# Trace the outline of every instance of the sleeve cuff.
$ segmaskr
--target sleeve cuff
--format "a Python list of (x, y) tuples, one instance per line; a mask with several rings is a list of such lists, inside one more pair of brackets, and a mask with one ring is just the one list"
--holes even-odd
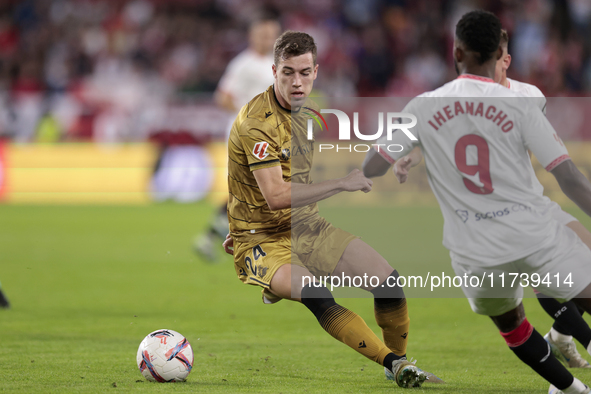
[(549, 165), (545, 167), (546, 171), (550, 172), (551, 171), (556, 167), (563, 162), (567, 160), (571, 160), (570, 156), (567, 154), (565, 154), (552, 161)]
[(380, 156), (386, 160), (389, 164), (393, 165), (395, 162), (395, 160), (386, 153), (384, 149), (378, 149), (377, 151)]
[(259, 169), (277, 166), (281, 164), (279, 159), (273, 159), (275, 160), (271, 160), (249, 164), (250, 171), (254, 171)]

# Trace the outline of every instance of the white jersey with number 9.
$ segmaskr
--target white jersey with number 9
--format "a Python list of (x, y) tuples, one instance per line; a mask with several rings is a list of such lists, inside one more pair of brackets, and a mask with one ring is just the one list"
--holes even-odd
[(434, 91), (420, 95), (411, 101), (402, 112), (415, 114), (419, 123), (411, 131), (419, 140), (413, 142), (401, 131), (394, 132), (390, 141), (384, 135), (377, 144), (401, 144), (405, 149), (395, 154), (381, 148), (380, 154), (394, 160), (401, 158), (416, 146), (421, 146), (424, 156), (430, 185), (440, 205), (444, 218), (444, 246), (456, 254), (480, 261), (483, 266), (490, 266), (519, 259), (539, 249), (555, 237), (558, 225), (543, 208), (548, 203), (536, 186), (538, 182), (532, 170), (528, 149), (548, 171), (569, 158), (566, 148), (540, 109), (539, 104), (496, 83), (492, 79), (466, 74)]

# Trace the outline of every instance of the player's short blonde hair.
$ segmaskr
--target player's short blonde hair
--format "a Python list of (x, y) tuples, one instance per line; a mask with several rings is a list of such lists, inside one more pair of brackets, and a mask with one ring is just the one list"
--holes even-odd
[(316, 65), (317, 47), (313, 38), (313, 37), (306, 33), (293, 31), (286, 31), (278, 37), (275, 42), (273, 51), (274, 53), (274, 64), (278, 66), (280, 59), (287, 59), (295, 56), (299, 56), (308, 53), (312, 53), (313, 61)]

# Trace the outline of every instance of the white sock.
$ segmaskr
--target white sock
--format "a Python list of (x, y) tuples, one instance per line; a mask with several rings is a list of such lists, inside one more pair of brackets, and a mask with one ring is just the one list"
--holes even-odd
[(587, 386), (581, 382), (581, 381), (576, 378), (574, 378), (574, 380), (572, 384), (567, 388), (561, 391), (565, 394), (578, 394), (585, 393), (587, 388)]
[(570, 335), (566, 335), (559, 332), (552, 327), (550, 331), (550, 335), (551, 339), (555, 342), (566, 343), (571, 342), (573, 337)]

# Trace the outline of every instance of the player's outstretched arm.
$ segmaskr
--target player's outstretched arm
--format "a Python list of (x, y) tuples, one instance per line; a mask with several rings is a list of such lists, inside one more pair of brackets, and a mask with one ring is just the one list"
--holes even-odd
[(567, 160), (554, 168), (551, 172), (555, 177), (565, 195), (578, 205), (587, 215), (591, 216), (591, 184), (588, 179), (584, 176), (571, 160)]
[[(393, 160), (389, 161), (372, 148), (367, 154), (363, 163), (363, 171), (365, 176), (369, 178), (385, 175), (392, 164)], [(400, 183), (404, 183), (407, 178), (409, 169), (419, 164), (423, 158), (422, 153), (419, 147), (415, 147), (408, 155), (394, 163), (394, 171)]]
[(253, 171), (257, 183), (270, 209), (275, 210), (300, 207), (305, 206), (323, 200), (343, 191), (359, 191), (367, 192), (371, 191), (372, 181), (366, 178), (360, 170), (353, 170), (347, 177), (322, 182), (314, 184), (305, 184), (286, 182), (283, 179), (281, 167), (277, 166)]
[(368, 152), (365, 158), (362, 166), (364, 175), (369, 178), (385, 175), (391, 166), (392, 164), (379, 154), (376, 150), (372, 148)]

